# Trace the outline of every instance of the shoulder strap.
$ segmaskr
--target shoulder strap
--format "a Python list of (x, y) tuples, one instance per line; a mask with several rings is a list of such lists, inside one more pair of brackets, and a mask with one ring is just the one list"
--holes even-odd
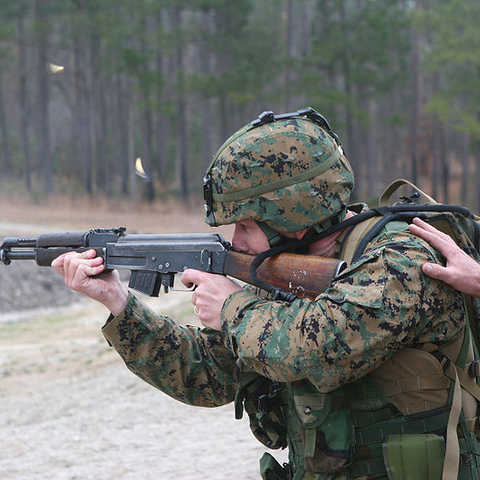
[(355, 225), (345, 241), (340, 255), (342, 260), (344, 260), (349, 266), (353, 261), (357, 257), (356, 252), (360, 251), (359, 246), (362, 240), (369, 231), (373, 228), (376, 223), (380, 221), (384, 217), (378, 216), (374, 216), (376, 217), (369, 218)]

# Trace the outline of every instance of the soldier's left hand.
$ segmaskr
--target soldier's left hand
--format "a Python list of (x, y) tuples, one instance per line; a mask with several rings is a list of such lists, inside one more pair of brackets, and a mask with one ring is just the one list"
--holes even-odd
[(219, 331), (221, 330), (221, 313), (223, 305), (228, 296), (236, 291), (241, 290), (241, 288), (238, 284), (224, 276), (220, 275), (212, 274), (192, 269), (188, 269), (183, 272), (181, 279), (182, 283), (188, 287), (196, 285), (195, 290), (192, 295), (192, 303), (199, 318), (203, 326)]

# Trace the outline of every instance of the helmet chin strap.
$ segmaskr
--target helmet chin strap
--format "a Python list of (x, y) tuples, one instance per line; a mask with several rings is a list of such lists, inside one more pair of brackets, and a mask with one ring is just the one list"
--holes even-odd
[(318, 223), (314, 225), (308, 230), (303, 238), (305, 240), (307, 240), (315, 238), (335, 225), (342, 222), (345, 219), (347, 211), (347, 206), (343, 203), (342, 209), (337, 212), (323, 221)]
[(257, 221), (256, 223), (266, 236), (269, 244), (271, 248), (286, 242), (287, 240), (292, 240), (278, 232), (271, 227), (264, 221)]
[[(346, 205), (343, 205), (342, 209), (332, 216), (312, 226), (303, 237), (302, 240), (312, 239), (318, 237), (320, 234), (334, 225), (340, 223), (345, 218), (347, 210)], [(285, 243), (292, 243), (293, 239), (285, 236), (275, 230), (264, 221), (257, 221), (256, 223), (266, 236), (270, 247), (272, 248)]]

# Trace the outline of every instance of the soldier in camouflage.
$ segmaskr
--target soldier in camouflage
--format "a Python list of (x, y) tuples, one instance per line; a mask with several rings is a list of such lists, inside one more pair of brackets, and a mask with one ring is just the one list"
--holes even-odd
[[(261, 476), (265, 479), (421, 479), (478, 478), (477, 392), (463, 389), (467, 380), (455, 381), (474, 359), (461, 296), (447, 285), (421, 273), (424, 262), (441, 263), (441, 255), (423, 240), (411, 234), (403, 222), (390, 222), (369, 243), (360, 258), (349, 265), (316, 300), (300, 299), (289, 302), (274, 300), (250, 286), (242, 288), (228, 278), (188, 269), (181, 281), (198, 286), (191, 297), (204, 328), (178, 326), (171, 318), (154, 313), (122, 285), (115, 271), (95, 278), (104, 267), (93, 251), (61, 256), (52, 265), (66, 277), (67, 285), (103, 303), (112, 312), (103, 329), (106, 340), (120, 353), (130, 371), (177, 400), (193, 405), (212, 407), (234, 402), (237, 419), (246, 411), (255, 437), (270, 448), (289, 448), (289, 463), (281, 467), (268, 452), (261, 459)], [(320, 234), (367, 207), (363, 205), (347, 206), (355, 179), (339, 141), (324, 118), (309, 108), (289, 115), (266, 114), (237, 132), (219, 150), (205, 176), (206, 220), (211, 226), (234, 223), (233, 249), (255, 255), (289, 239), (313, 237), (307, 254), (345, 258), (358, 229), (342, 229), (321, 239)]]

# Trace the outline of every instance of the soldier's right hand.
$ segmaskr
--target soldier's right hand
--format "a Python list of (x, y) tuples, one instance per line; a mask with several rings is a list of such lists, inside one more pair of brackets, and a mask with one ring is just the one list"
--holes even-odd
[(92, 249), (81, 253), (73, 252), (66, 253), (55, 259), (52, 263), (52, 267), (65, 277), (65, 282), (67, 286), (73, 290), (83, 294), (103, 304), (114, 315), (118, 315), (124, 308), (127, 302), (128, 296), (128, 289), (121, 283), (118, 271), (114, 271), (107, 273), (102, 273), (105, 269), (102, 258), (96, 256), (96, 251)]

